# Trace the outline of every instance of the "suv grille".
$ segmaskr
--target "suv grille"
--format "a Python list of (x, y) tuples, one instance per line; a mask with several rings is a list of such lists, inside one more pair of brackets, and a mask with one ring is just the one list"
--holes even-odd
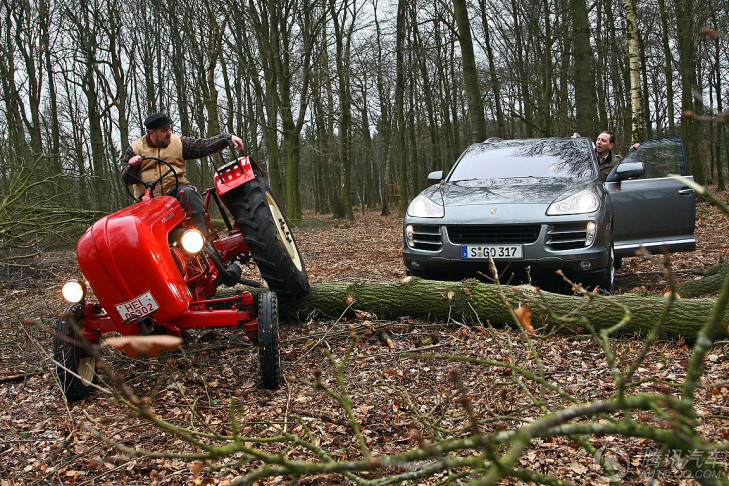
[(423, 250), (434, 251), (440, 250), (442, 246), (440, 226), (430, 225), (413, 225), (413, 234), (412, 232), (413, 242), (412, 246), (417, 249)]
[(546, 246), (552, 250), (568, 250), (584, 248), (586, 245), (586, 223), (569, 223), (565, 224), (559, 224), (551, 226), (547, 233)]
[(462, 244), (480, 243), (491, 244), (523, 243), (524, 244), (534, 243), (540, 234), (541, 225), (460, 225), (458, 226), (447, 226), (448, 236), (453, 243)]

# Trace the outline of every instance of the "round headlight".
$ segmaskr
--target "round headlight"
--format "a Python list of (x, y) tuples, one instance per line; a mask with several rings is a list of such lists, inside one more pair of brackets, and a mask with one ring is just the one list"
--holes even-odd
[(62, 288), (62, 292), (64, 299), (71, 303), (78, 303), (84, 300), (86, 291), (85, 285), (81, 282), (77, 280), (71, 280), (66, 283)]
[(200, 252), (203, 248), (205, 243), (205, 238), (201, 231), (194, 229), (187, 229), (182, 235), (180, 239), (180, 244), (185, 251), (191, 254), (196, 254)]

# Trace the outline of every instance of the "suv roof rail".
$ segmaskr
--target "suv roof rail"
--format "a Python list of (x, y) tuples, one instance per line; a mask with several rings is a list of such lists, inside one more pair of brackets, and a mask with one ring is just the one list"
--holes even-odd
[(581, 136), (578, 132), (574, 132), (571, 138), (581, 138)]
[(498, 137), (494, 136), (496, 137), (491, 137), (485, 140), (484, 143), (495, 143), (504, 141), (504, 139), (500, 137)]

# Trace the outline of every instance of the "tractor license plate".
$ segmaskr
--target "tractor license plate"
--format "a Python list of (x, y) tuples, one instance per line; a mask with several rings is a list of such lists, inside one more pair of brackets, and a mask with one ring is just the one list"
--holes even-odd
[(123, 321), (134, 317), (139, 318), (144, 317), (159, 309), (159, 305), (155, 300), (149, 291), (129, 301), (115, 305)]
[(462, 245), (462, 258), (467, 259), (489, 259), (489, 256), (495, 260), (504, 259), (523, 259), (523, 245)]

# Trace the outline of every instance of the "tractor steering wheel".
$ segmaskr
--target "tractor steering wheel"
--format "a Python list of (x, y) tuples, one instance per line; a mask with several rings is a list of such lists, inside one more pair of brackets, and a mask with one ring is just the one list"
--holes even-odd
[(171, 173), (175, 181), (174, 191), (176, 192), (179, 186), (179, 180), (176, 172), (172, 165), (163, 159), (156, 157), (143, 157), (142, 161), (151, 159), (167, 166), (167, 170), (158, 178), (152, 181), (145, 182), (136, 174), (130, 171), (128, 172), (128, 176), (142, 184), (145, 188), (145, 191), (138, 198), (134, 197), (133, 193), (130, 188), (133, 185), (125, 184), (126, 191), (135, 202), (139, 202), (147, 189), (150, 189), (150, 194), (153, 198), (153, 193), (156, 185), (162, 181), (167, 176)]

